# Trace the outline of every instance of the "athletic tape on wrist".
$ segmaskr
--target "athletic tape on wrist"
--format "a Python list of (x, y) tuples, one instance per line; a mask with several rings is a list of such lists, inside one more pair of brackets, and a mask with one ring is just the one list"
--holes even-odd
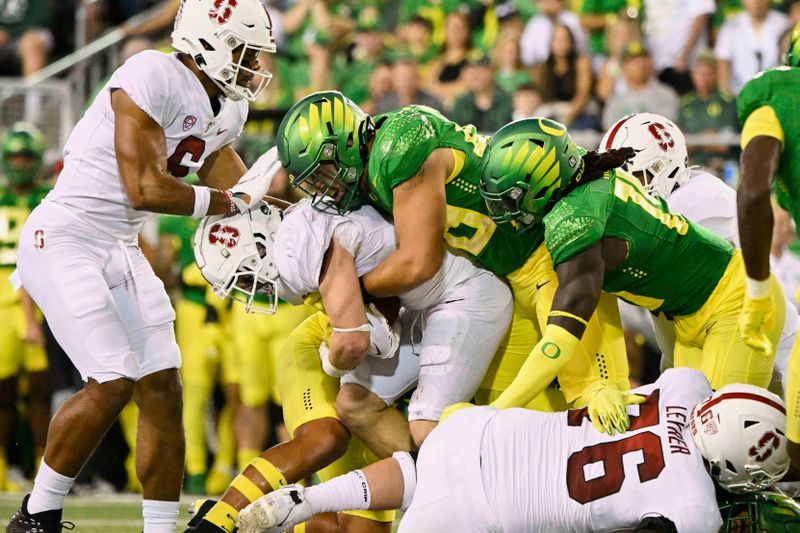
[(408, 452), (402, 451), (393, 453), (392, 457), (398, 462), (403, 478), (403, 495), (400, 510), (404, 512), (408, 509), (412, 501), (416, 487), (417, 477), (415, 460)]
[(747, 277), (746, 279), (747, 293), (748, 297), (755, 299), (767, 298), (771, 293), (771, 285), (770, 278), (763, 280), (757, 280)]
[(369, 323), (366, 323), (360, 326), (352, 328), (342, 328), (332, 327), (332, 331), (340, 333), (368, 332), (371, 332), (371, 327)]
[(272, 489), (275, 490), (288, 484), (283, 474), (271, 463), (262, 457), (257, 457), (250, 462), (250, 463), (262, 476), (269, 484)]
[(557, 310), (553, 310), (547, 315), (550, 317), (566, 317), (571, 318), (585, 325), (588, 325), (588, 321), (578, 316), (573, 314), (566, 311)]
[(254, 482), (243, 474), (239, 474), (230, 485), (237, 490), (246, 498), (248, 502), (253, 502), (265, 494)]
[(211, 191), (208, 187), (192, 185), (194, 192), (194, 204), (192, 218), (198, 219), (206, 216), (207, 215), (211, 200)]

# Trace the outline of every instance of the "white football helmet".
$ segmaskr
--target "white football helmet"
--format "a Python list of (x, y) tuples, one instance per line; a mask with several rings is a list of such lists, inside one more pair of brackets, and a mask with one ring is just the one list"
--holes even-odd
[(724, 387), (696, 405), (692, 410), (690, 426), (693, 439), (703, 457), (708, 461), (711, 476), (724, 489), (733, 493), (743, 493), (764, 490), (782, 478), (789, 468), (786, 435), (786, 416), (784, 402), (776, 395), (759, 387), (743, 384), (731, 384)]
[[(267, 71), (255, 71), (242, 64), (249, 51), (274, 53), (276, 49), (270, 17), (260, 0), (182, 0), (171, 37), (174, 48), (191, 56), (199, 68), (208, 75), (227, 97), (233, 100), (249, 99), (256, 100), (272, 78), (272, 74)], [(237, 81), (240, 71), (253, 76), (245, 85), (239, 85)], [(241, 46), (238, 58), (233, 58), (233, 51)], [(257, 88), (251, 89), (251, 84)]]
[(630, 147), (636, 150), (636, 154), (622, 169), (629, 173), (644, 172), (645, 190), (667, 199), (672, 192), (689, 178), (690, 174), (688, 167), (688, 154), (684, 135), (674, 122), (663, 116), (651, 113), (635, 113), (626, 116), (611, 126), (604, 136), (599, 147), (600, 152), (626, 147)]
[[(193, 245), (196, 262), (203, 276), (219, 297), (224, 299), (230, 296), (244, 303), (247, 313), (272, 315), (277, 311), (279, 286), (279, 274), (274, 262), (274, 241), (281, 219), (281, 211), (263, 201), (246, 212), (232, 216), (215, 215), (203, 218), (194, 235)], [(266, 304), (254, 303), (256, 294), (266, 298)]]

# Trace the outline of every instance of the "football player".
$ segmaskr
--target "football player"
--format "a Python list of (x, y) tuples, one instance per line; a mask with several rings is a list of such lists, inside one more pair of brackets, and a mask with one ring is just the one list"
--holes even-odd
[[(295, 185), (313, 194), (315, 207), (345, 212), (367, 201), (393, 217), (399, 246), (383, 263), (361, 279), (367, 293), (377, 296), (392, 296), (416, 287), (439, 271), (447, 244), (468, 255), (493, 273), (509, 278), (516, 304), (515, 323), (527, 317), (538, 330), (532, 341), (544, 331), (557, 281), (540, 231), (518, 234), (494, 223), (479, 193), (480, 167), (487, 141), (473, 126), (459, 126), (432, 109), (413, 105), (372, 118), (339, 92), (321, 92), (310, 95), (294, 105), (280, 124), (278, 146), (281, 160)], [(629, 390), (627, 362), (618, 311), (613, 297), (604, 295), (582, 342), (577, 345), (579, 356), (556, 368), (548, 357), (508, 357), (515, 373), (523, 363), (536, 374), (536, 379), (522, 382), (515, 379), (492, 403), (498, 407), (523, 406), (544, 391), (556, 377), (568, 402), (595, 402), (593, 413), (624, 413), (623, 405), (631, 399), (623, 392)], [(374, 421), (368, 416), (378, 402), (359, 389), (344, 385), (338, 402), (350, 415), (349, 426), (366, 433)], [(414, 436), (418, 444), (435, 424), (431, 421), (422, 433)], [(494, 376), (508, 375), (501, 367)], [(616, 429), (624, 430), (626, 417)]]
[(0, 491), (19, 492), (19, 488), (8, 480), (5, 444), (9, 441), (13, 425), (17, 379), (23, 369), (27, 372), (29, 401), (29, 420), (31, 426), (36, 464), (38, 465), (44, 451), (50, 414), (50, 388), (47, 359), (44, 349), (45, 343), (40, 317), (29, 295), (23, 290), (16, 292), (8, 279), (16, 264), (17, 248), (20, 230), (31, 211), (51, 188), (37, 181), (43, 166), (45, 143), (43, 135), (34, 125), (16, 122), (0, 139), (0, 171), (5, 180), (0, 186), (0, 321), (5, 325), (0, 330), (0, 425)]
[(398, 532), (445, 531), (471, 532), (590, 531), (628, 530), (662, 532), (716, 533), (723, 523), (716, 500), (714, 481), (734, 494), (763, 490), (783, 476), (789, 467), (784, 430), (786, 422), (784, 405), (778, 396), (752, 385), (729, 385), (712, 395), (708, 380), (694, 369), (669, 369), (655, 383), (634, 390), (647, 401), (630, 409), (631, 430), (616, 437), (600, 434), (590, 426), (585, 409), (556, 413), (540, 413), (522, 409), (497, 410), (487, 406), (458, 410), (440, 424), (423, 445), (416, 460), (409, 454), (402, 454), (314, 487), (287, 486), (262, 498), (239, 514), (240, 533), (276, 533), (308, 519), (315, 513), (346, 508), (379, 508), (400, 506), (406, 509)]
[[(212, 217), (202, 223), (194, 240), (200, 270), (221, 297), (243, 297), (246, 309), (264, 313), (276, 311), (278, 295), (290, 303), (299, 304), (318, 292), (326, 315), (313, 315), (291, 335), (298, 353), (282, 354), (277, 374), (287, 426), (295, 439), (266, 451), (247, 468), (221, 500), (202, 520), (197, 531), (231, 531), (237, 511), (265, 492), (325, 468), (347, 450), (348, 436), (330, 400), (338, 388), (338, 377), (345, 383), (358, 383), (377, 394), (387, 406), (416, 385), (409, 407), (409, 424), (398, 434), (385, 431), (379, 423), (368, 436), (367, 447), (384, 456), (413, 447), (409, 433), (418, 420), (437, 420), (446, 406), (472, 398), (511, 320), (512, 301), (509, 289), (492, 274), (473, 265), (468, 259), (447, 253), (441, 271), (434, 278), (399, 297), (405, 311), (401, 319), (405, 339), (396, 355), (397, 341), (386, 320), (373, 307), (362, 304), (358, 278), (395, 250), (395, 229), (368, 205), (344, 217), (315, 210), (307, 200), (290, 208), (282, 221), (277, 209), (265, 204), (242, 215), (228, 218)], [(390, 409), (383, 416), (403, 419), (398, 411)], [(265, 306), (257, 305), (256, 293), (268, 298)]]
[[(719, 178), (697, 167), (688, 167), (688, 154), (683, 133), (672, 121), (660, 115), (649, 113), (637, 113), (622, 118), (607, 131), (600, 144), (600, 152), (631, 146), (637, 153), (621, 168), (639, 179), (647, 192), (663, 198), (671, 211), (678, 212), (721, 237), (739, 248), (736, 209), (736, 193)], [(774, 372), (770, 390), (783, 396), (789, 356), (795, 339), (798, 325), (797, 311), (787, 300), (786, 305), (784, 326), (777, 346)], [(659, 345), (664, 355), (661, 366), (685, 366), (685, 361), (673, 361), (673, 349), (675, 342), (673, 322), (662, 313), (654, 318)]]
[[(562, 154), (565, 146), (573, 146), (565, 126), (547, 119), (534, 118), (517, 121), (502, 128), (493, 136), (484, 165), (482, 191), (497, 222), (516, 222), (522, 228), (537, 225), (544, 226), (545, 240), (560, 282), (552, 307), (566, 319), (557, 325), (559, 336), (545, 334), (537, 350), (560, 359), (568, 359), (603, 290), (635, 305), (673, 317), (676, 336), (674, 353), (676, 362), (704, 371), (715, 390), (728, 383), (746, 383), (766, 387), (770, 384), (775, 353), (759, 353), (742, 342), (737, 318), (745, 293), (745, 274), (741, 254), (729, 243), (680, 215), (670, 211), (664, 201), (647, 194), (638, 179), (618, 170), (636, 152), (631, 148), (583, 154), (576, 148), (569, 153), (579, 163), (573, 168), (564, 164), (548, 172), (536, 167), (535, 162), (553, 152)], [(770, 286), (776, 300), (782, 303), (774, 324), (767, 332), (775, 345), (783, 327), (783, 293), (774, 276)], [(526, 160), (518, 154), (536, 154)]]
[[(739, 232), (747, 276), (747, 294), (741, 313), (741, 327), (746, 343), (761, 352), (771, 351), (770, 340), (766, 332), (782, 309), (781, 304), (771, 296), (769, 261), (773, 220), (770, 196), (773, 190), (781, 207), (791, 214), (796, 224), (800, 219), (800, 149), (798, 145), (797, 96), (792, 89), (800, 74), (800, 24), (793, 29), (785, 65), (765, 70), (746, 83), (737, 97), (737, 112), (742, 125), (740, 171), (740, 182), (737, 193)], [(790, 358), (786, 397), (788, 409), (787, 435), (789, 439), (789, 452), (795, 463), (800, 463), (800, 346), (796, 342)]]
[[(18, 280), (43, 312), (55, 336), (87, 384), (58, 410), (50, 424), (47, 447), (31, 493), (6, 527), (8, 532), (60, 532), (63, 500), (88, 457), (126, 403), (133, 397), (140, 407), (136, 470), (143, 486), (144, 533), (172, 532), (176, 526), (184, 461), (184, 443), (181, 420), (180, 356), (173, 329), (174, 313), (165, 290), (140, 251), (136, 237), (149, 211), (198, 217), (210, 214), (238, 213), (260, 201), (278, 167), (269, 152), (248, 171), (230, 144), (242, 130), (249, 101), (260, 94), (272, 75), (259, 71), (258, 54), (275, 50), (269, 16), (259, 0), (183, 0), (171, 39), (178, 53), (140, 52), (115, 71), (73, 130), (64, 147), (64, 167), (53, 191), (30, 215), (21, 232), (18, 253)], [(179, 180), (195, 170), (206, 186), (191, 186)]]

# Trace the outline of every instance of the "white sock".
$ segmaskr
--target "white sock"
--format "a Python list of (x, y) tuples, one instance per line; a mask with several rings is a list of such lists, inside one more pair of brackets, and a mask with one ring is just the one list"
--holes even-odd
[(356, 470), (340, 476), (319, 485), (306, 488), (303, 492), (305, 499), (309, 504), (314, 514), (325, 512), (335, 512), (347, 510), (368, 510), (371, 502), (371, 494), (367, 480), (361, 470)]
[(51, 468), (42, 460), (34, 482), (34, 486), (27, 504), (27, 509), (30, 514), (51, 510), (61, 509), (65, 498), (73, 484), (75, 479), (59, 474)]
[(175, 533), (178, 520), (180, 502), (176, 501), (168, 501), (148, 500), (144, 499), (142, 504), (144, 524), (143, 533)]
[(416, 462), (409, 452), (401, 451), (397, 451), (392, 456), (399, 465), (403, 476), (403, 483), (404, 489), (402, 502), (400, 510), (405, 512), (411, 504), (416, 487)]

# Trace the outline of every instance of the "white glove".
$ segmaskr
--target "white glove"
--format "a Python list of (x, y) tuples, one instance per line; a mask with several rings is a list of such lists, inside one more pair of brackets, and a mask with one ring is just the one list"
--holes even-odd
[[(232, 195), (232, 201), (241, 214), (259, 203), (267, 193), (273, 179), (280, 169), (281, 165), (278, 156), (277, 147), (273, 147), (261, 156), (252, 166), (229, 191)], [(250, 198), (247, 202), (240, 196), (246, 195)]]
[(367, 306), (366, 313), (367, 319), (370, 326), (370, 347), (367, 355), (381, 359), (387, 359), (393, 357), (397, 352), (400, 342), (400, 334), (394, 330), (388, 321), (376, 307), (373, 302)]
[(278, 533), (286, 531), (291, 531), (294, 526), (310, 519), (313, 514), (310, 505), (305, 500), (303, 493), (304, 487), (295, 484), (285, 486), (261, 497), (244, 508), (238, 516), (236, 523), (239, 533)]

